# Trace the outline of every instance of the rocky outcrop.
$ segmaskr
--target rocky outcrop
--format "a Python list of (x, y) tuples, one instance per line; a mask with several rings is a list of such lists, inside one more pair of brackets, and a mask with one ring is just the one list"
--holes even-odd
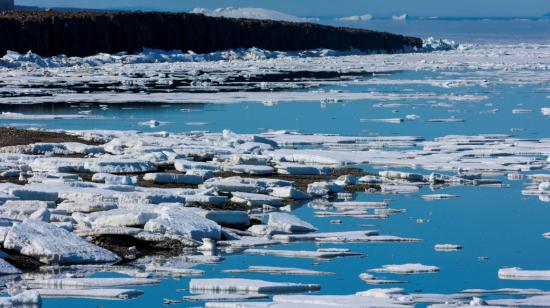
[(359, 29), (342, 28), (306, 23), (298, 23), (262, 20), (236, 19), (209, 17), (200, 14), (145, 12), (64, 12), (4, 12), (0, 17), (0, 55), (10, 50), (22, 53), (30, 50), (43, 56), (50, 56), (62, 54), (73, 56), (85, 56), (103, 52), (108, 53), (123, 52), (138, 52), (145, 48), (153, 48), (167, 50), (191, 50), (198, 53), (203, 53), (228, 49), (257, 47), (268, 50), (280, 50), (284, 51), (323, 48), (339, 50), (359, 49), (365, 51), (376, 51), (397, 52), (402, 51), (404, 46), (420, 47), (423, 42), (417, 38)]

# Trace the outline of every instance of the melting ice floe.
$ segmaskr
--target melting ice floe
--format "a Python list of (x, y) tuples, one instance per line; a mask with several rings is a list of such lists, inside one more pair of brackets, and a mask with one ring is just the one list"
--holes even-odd
[[(249, 248), (256, 246), (270, 246), (299, 241), (314, 241), (325, 245), (358, 242), (406, 242), (414, 244), (418, 239), (383, 234), (376, 230), (329, 232), (315, 231), (318, 226), (285, 212), (291, 199), (337, 196), (353, 185), (366, 185), (372, 194), (415, 192), (431, 185), (477, 185), (499, 182), (486, 176), (511, 173), (517, 174), (547, 168), (550, 145), (547, 139), (521, 139), (505, 135), (445, 136), (429, 140), (414, 136), (364, 137), (276, 132), (252, 135), (248, 134), (195, 132), (187, 133), (143, 133), (132, 131), (74, 131), (68, 133), (99, 141), (99, 145), (90, 146), (76, 143), (48, 143), (1, 148), (0, 170), (18, 179), (23, 174), (23, 183), (0, 183), (2, 203), (0, 233), (4, 247), (52, 265), (114, 262), (122, 258), (134, 260), (136, 252), (131, 249), (119, 256), (80, 238), (103, 235), (128, 237), (153, 242), (178, 241), (190, 249), (200, 246), (203, 252), (214, 254), (216, 250), (231, 254), (236, 253), (330, 260), (337, 257), (351, 258), (360, 255), (360, 250), (324, 247), (316, 250), (295, 250), (283, 247)], [(223, 257), (185, 255), (178, 258), (159, 261), (148, 257), (122, 272), (140, 279), (114, 280), (92, 280), (86, 275), (74, 277), (29, 277), (20, 284), (34, 288), (43, 296), (98, 297), (98, 293), (88, 289), (135, 284), (165, 275), (201, 275), (205, 273), (183, 264), (223, 262)], [(324, 215), (348, 215), (388, 218), (403, 212), (393, 208), (391, 201), (337, 201), (315, 200), (307, 204)], [(392, 305), (408, 305), (419, 302), (443, 303), (451, 299), (459, 305), (471, 302), (455, 295), (387, 295), (383, 300), (370, 298), (371, 293), (342, 297), (345, 303), (384, 303)], [(432, 272), (439, 270), (437, 265), (397, 264), (377, 268), (375, 272), (405, 274)], [(249, 281), (199, 281), (195, 284), (197, 289), (249, 290), (255, 292)], [(330, 176), (332, 170), (365, 163), (382, 171), (358, 175)], [(252, 267), (241, 271), (281, 274), (315, 274), (308, 269), (288, 268)], [(548, 189), (546, 174), (530, 174), (523, 179), (534, 183), (525, 190), (544, 194)], [(254, 170), (253, 165), (273, 168), (271, 175), (234, 176), (234, 171)], [(287, 173), (309, 173), (314, 180), (298, 189)], [(404, 281), (366, 274), (360, 277), (370, 284), (399, 283)], [(329, 297), (277, 298), (272, 301), (311, 301), (330, 302)], [(189, 186), (178, 186), (179, 176), (200, 174), (204, 175)], [(56, 284), (75, 285), (78, 290), (64, 292), (47, 289)], [(135, 294), (130, 290), (108, 292), (104, 297), (123, 298)], [(240, 206), (238, 211), (213, 211), (213, 204)], [(431, 194), (423, 196), (429, 200), (456, 197), (449, 194)], [(415, 165), (414, 173), (390, 169)], [(292, 291), (304, 287), (284, 284), (280, 290)], [(436, 245), (436, 249), (457, 249), (458, 245)], [(280, 286), (262, 282), (268, 291)], [(286, 180), (277, 179), (279, 165)], [(516, 270), (515, 275), (530, 275), (534, 273)], [(213, 295), (190, 299), (215, 300)], [(246, 143), (257, 143), (257, 147), (242, 147)], [(50, 156), (51, 151), (70, 157)], [(260, 225), (251, 226), (253, 220)]]

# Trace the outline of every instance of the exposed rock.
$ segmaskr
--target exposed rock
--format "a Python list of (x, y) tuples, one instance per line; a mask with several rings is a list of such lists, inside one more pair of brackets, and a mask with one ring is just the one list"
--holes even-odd
[(9, 50), (25, 53), (30, 50), (44, 56), (64, 54), (70, 56), (85, 56), (99, 53), (138, 52), (145, 48), (169, 50), (192, 50), (198, 53), (204, 53), (221, 50), (256, 47), (269, 50), (302, 50), (324, 48), (339, 50), (348, 50), (353, 48), (365, 51), (377, 51), (381, 50), (392, 52), (402, 51), (405, 46), (422, 47), (422, 41), (417, 38), (359, 29), (343, 28), (304, 23), (283, 22), (266, 20), (234, 19), (208, 17), (203, 15), (182, 13), (108, 12), (65, 13), (61, 12), (5, 12), (0, 19), (0, 53), (4, 54)]

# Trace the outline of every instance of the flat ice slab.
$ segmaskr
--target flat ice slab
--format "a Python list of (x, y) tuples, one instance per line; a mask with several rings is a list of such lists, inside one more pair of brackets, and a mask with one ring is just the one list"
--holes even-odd
[(202, 291), (225, 292), (236, 292), (259, 293), (281, 293), (292, 292), (315, 291), (320, 290), (320, 285), (316, 284), (306, 284), (290, 283), (272, 282), (260, 280), (233, 278), (226, 278), (224, 279), (191, 279), (189, 286), (192, 291)]
[(368, 271), (382, 273), (405, 274), (414, 274), (429, 273), (438, 272), (439, 268), (435, 266), (424, 265), (417, 263), (408, 263), (410, 264), (392, 265), (385, 265), (381, 268), (375, 268)]
[(309, 223), (300, 219), (294, 215), (283, 213), (276, 212), (274, 213), (270, 213), (269, 216), (268, 225), (274, 228), (282, 230), (288, 233), (311, 232), (319, 230)]
[(119, 257), (113, 253), (96, 245), (89, 243), (67, 231), (52, 224), (36, 220), (26, 220), (21, 223), (14, 225), (7, 235), (4, 242), (4, 248), (14, 250), (20, 253), (34, 258), (43, 263), (50, 264), (75, 264), (98, 263), (111, 263), (119, 261)]
[(186, 296), (182, 297), (186, 300), (191, 301), (232, 301), (253, 300), (266, 299), (270, 297), (266, 294), (237, 294), (213, 293), (211, 294), (202, 294)]
[(437, 251), (458, 251), (462, 249), (462, 247), (461, 245), (453, 244), (436, 244), (433, 248)]
[(498, 274), (499, 279), (511, 280), (550, 280), (550, 270), (526, 270), (516, 267), (512, 268), (505, 268), (499, 269)]
[(537, 296), (530, 297), (519, 299), (501, 299), (489, 300), (486, 302), (490, 305), (499, 306), (526, 307), (550, 307), (550, 295), (539, 295)]
[(37, 292), (43, 297), (50, 298), (83, 298), (106, 299), (129, 299), (137, 297), (143, 294), (144, 292), (140, 290), (132, 289), (111, 289), (113, 288), (105, 289), (98, 288), (90, 289), (65, 289), (54, 288), (50, 289), (33, 289)]
[(332, 275), (335, 273), (329, 272), (324, 272), (312, 270), (297, 268), (282, 267), (262, 266), (251, 266), (246, 269), (234, 270), (224, 270), (224, 272), (229, 273), (263, 273), (277, 275), (296, 275), (315, 276), (319, 276)]
[(65, 288), (95, 288), (118, 287), (127, 286), (150, 285), (159, 283), (159, 280), (147, 278), (65, 278), (61, 279), (39, 279), (26, 281), (26, 284), (32, 287), (37, 287), (56, 288), (60, 289)]
[(259, 249), (248, 249), (243, 252), (251, 254), (270, 255), (282, 257), (297, 258), (331, 258), (349, 256), (358, 256), (362, 254), (349, 251), (348, 249), (319, 249), (315, 251), (288, 250), (281, 250)]
[(165, 173), (147, 173), (143, 176), (143, 180), (147, 181), (151, 181), (155, 183), (162, 184), (176, 184), (193, 185), (197, 185), (203, 183), (203, 178), (200, 176), (192, 174), (187, 174)]
[(351, 238), (358, 237), (373, 236), (378, 235), (378, 231), (367, 230), (365, 231), (354, 231), (332, 232), (325, 232), (302, 234), (288, 234), (290, 235), (283, 234), (279, 235), (279, 234), (273, 236), (274, 239), (279, 240), (286, 242), (301, 241), (314, 241), (326, 238)]

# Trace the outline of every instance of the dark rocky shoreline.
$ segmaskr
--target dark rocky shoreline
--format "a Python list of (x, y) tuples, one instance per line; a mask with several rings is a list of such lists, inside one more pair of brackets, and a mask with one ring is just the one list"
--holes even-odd
[(324, 48), (339, 50), (357, 49), (365, 51), (401, 52), (404, 46), (421, 47), (423, 41), (418, 38), (360, 29), (334, 27), (308, 23), (299, 23), (263, 20), (216, 18), (198, 14), (147, 12), (55, 12), (5, 12), (0, 15), (0, 53), (4, 54), (9, 50), (24, 53), (30, 50), (42, 56), (50, 56), (62, 54), (70, 56), (85, 56), (99, 53), (138, 52), (145, 48), (151, 48), (167, 50), (191, 50), (198, 53), (204, 53), (229, 49), (258, 47), (263, 49), (285, 51)]

